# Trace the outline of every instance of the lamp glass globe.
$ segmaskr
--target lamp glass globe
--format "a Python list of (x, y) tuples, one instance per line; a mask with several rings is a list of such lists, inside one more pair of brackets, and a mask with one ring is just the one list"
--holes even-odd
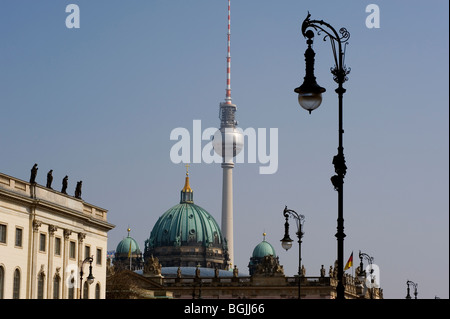
[(298, 101), (301, 107), (309, 111), (310, 112), (320, 106), (322, 101), (322, 94), (320, 93), (302, 93), (298, 94)]

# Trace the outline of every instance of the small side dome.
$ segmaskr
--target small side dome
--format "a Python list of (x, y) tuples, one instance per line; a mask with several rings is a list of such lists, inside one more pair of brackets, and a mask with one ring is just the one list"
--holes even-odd
[(248, 265), (249, 271), (250, 276), (252, 276), (256, 273), (258, 269), (258, 265), (262, 264), (267, 257), (272, 256), (269, 258), (274, 258), (278, 265), (278, 258), (276, 254), (275, 250), (271, 244), (265, 240), (266, 233), (263, 233), (263, 241), (258, 244), (254, 249)]
[(128, 236), (125, 238), (120, 242), (119, 243), (116, 248), (116, 253), (120, 256), (124, 255), (128, 255), (130, 253), (133, 255), (141, 254), (141, 252), (138, 243), (129, 235), (130, 229), (128, 229)]
[(143, 263), (142, 253), (137, 242), (130, 236), (130, 228), (128, 228), (128, 236), (121, 241), (119, 243), (116, 248), (113, 261), (115, 267), (132, 270), (142, 269)]
[(276, 253), (275, 250), (271, 244), (265, 240), (265, 235), (267, 234), (263, 233), (264, 237), (263, 241), (258, 244), (254, 249), (253, 252), (252, 257), (257, 258), (262, 258), (266, 256), (273, 255), (271, 256), (276, 257)]

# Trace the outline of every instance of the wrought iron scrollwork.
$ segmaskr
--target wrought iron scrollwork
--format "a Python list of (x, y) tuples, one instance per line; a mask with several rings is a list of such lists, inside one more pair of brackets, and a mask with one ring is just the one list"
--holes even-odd
[[(346, 46), (350, 37), (349, 31), (345, 27), (340, 28), (338, 32), (329, 24), (321, 20), (310, 20), (311, 13), (310, 15), (309, 11), (306, 18), (302, 24), (302, 34), (306, 39), (308, 30), (310, 28), (314, 29), (320, 37), (324, 32), (323, 41), (326, 41), (329, 37), (331, 45), (335, 62), (335, 66), (329, 69), (333, 75), (334, 81), (338, 83), (343, 83), (348, 80), (347, 74), (348, 75), (352, 69), (345, 65), (345, 52)], [(336, 43), (338, 47), (336, 51)]]

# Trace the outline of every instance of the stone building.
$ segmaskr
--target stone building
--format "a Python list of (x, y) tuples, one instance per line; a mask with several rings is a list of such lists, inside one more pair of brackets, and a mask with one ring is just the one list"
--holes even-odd
[[(107, 210), (85, 202), (81, 197), (81, 182), (79, 182), (74, 196), (67, 195), (67, 184), (63, 183), (61, 192), (53, 189), (51, 171), (47, 176), (46, 187), (36, 183), (37, 165), (34, 165), (29, 182), (0, 173), (0, 299), (66, 299), (79, 298), (81, 293), (84, 298), (105, 298), (106, 276), (107, 232), (115, 227), (107, 221)], [(92, 266), (92, 283), (88, 285), (89, 266)], [(80, 272), (83, 268), (84, 281), (80, 284)], [(92, 263), (85, 259), (92, 256)]]
[[(162, 298), (189, 299), (195, 298), (210, 299), (298, 299), (299, 283), (301, 288), (300, 297), (306, 299), (332, 299), (336, 297), (337, 275), (337, 265), (331, 266), (327, 276), (325, 268), (318, 269), (318, 276), (306, 276), (306, 269), (302, 266), (302, 276), (286, 276), (273, 247), (267, 240), (264, 232), (262, 241), (254, 248), (248, 265), (249, 275), (241, 274), (236, 266), (229, 268), (226, 242), (219, 227), (212, 216), (202, 208), (193, 203), (193, 193), (187, 173), (179, 204), (166, 211), (156, 222), (145, 245), (144, 262), (143, 267), (124, 267), (116, 264), (108, 268), (106, 298), (132, 299)], [(345, 275), (345, 298), (382, 298), (382, 290), (378, 288), (366, 291), (356, 277)], [(136, 243), (128, 236), (116, 247), (122, 255), (135, 252)]]
[[(108, 269), (106, 298), (133, 299), (146, 299), (163, 298), (188, 299), (298, 299), (299, 285), (301, 286), (300, 295), (302, 299), (336, 299), (337, 273), (336, 264), (329, 267), (328, 274), (323, 265), (318, 271), (318, 276), (307, 276), (305, 267), (302, 268), (302, 276), (286, 276), (273, 247), (265, 238), (265, 233), (264, 238), (254, 249), (248, 266), (250, 275), (240, 274), (236, 266), (231, 270), (225, 270), (217, 268), (206, 268), (199, 265), (195, 267), (189, 266), (162, 266), (157, 257), (150, 257), (146, 259), (143, 269), (135, 271), (124, 270), (113, 267)], [(345, 298), (350, 299), (383, 299), (382, 289), (378, 288), (365, 289), (360, 280), (347, 274), (344, 276), (345, 282)]]
[[(186, 299), (298, 299), (298, 284), (301, 284), (301, 299), (332, 299), (336, 298), (337, 279), (334, 270), (327, 275), (322, 265), (319, 276), (301, 276), (299, 281), (299, 276), (289, 277), (285, 275), (277, 259), (270, 255), (262, 259), (252, 276), (240, 275), (236, 267), (233, 271), (196, 267), (161, 267), (157, 258), (146, 261), (150, 264), (141, 271), (134, 272), (128, 271), (122, 271), (118, 273), (110, 272), (107, 278), (107, 298), (116, 298), (125, 299), (129, 298), (144, 299), (163, 298)], [(378, 288), (365, 289), (358, 279), (345, 274), (345, 299), (383, 299), (382, 289)]]

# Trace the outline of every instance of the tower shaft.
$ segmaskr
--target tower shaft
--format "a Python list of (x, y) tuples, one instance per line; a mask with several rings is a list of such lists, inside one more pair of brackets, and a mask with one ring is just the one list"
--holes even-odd
[(223, 235), (227, 241), (227, 246), (229, 257), (229, 265), (234, 266), (234, 251), (233, 228), (233, 183), (232, 170), (235, 164), (231, 163), (222, 163), (223, 174), (222, 197), (222, 214), (221, 227)]

